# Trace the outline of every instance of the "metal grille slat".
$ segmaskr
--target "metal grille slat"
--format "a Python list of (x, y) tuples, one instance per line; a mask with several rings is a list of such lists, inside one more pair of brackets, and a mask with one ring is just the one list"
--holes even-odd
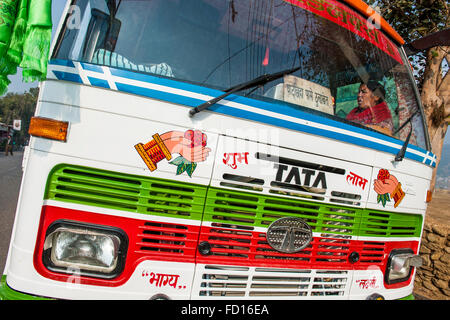
[(343, 236), (398, 237), (420, 237), (422, 215), (396, 213), (341, 206), (274, 196), (214, 188), (166, 180), (133, 175), (72, 165), (61, 164), (55, 167), (50, 174), (44, 199), (50, 199), (128, 211), (145, 214), (188, 219), (201, 220), (204, 208), (204, 220), (241, 226), (266, 228), (274, 221), (282, 217), (291, 216), (300, 217), (313, 227), (313, 231), (325, 235)]
[[(417, 215), (387, 212), (340, 206), (278, 197), (273, 196), (213, 188), (209, 188), (205, 205), (205, 212), (204, 219), (208, 221), (227, 223), (231, 225), (261, 227), (267, 228), (274, 221), (283, 217), (297, 217), (306, 221), (312, 228), (314, 232), (326, 235), (347, 236), (402, 237), (414, 236), (419, 238), (422, 222), (422, 215)], [(238, 199), (243, 199), (243, 203), (239, 206)]]
[(144, 214), (188, 219), (201, 220), (203, 211), (203, 206), (207, 188), (203, 186), (153, 178), (131, 175), (91, 168), (63, 164), (55, 167), (50, 174), (46, 189), (45, 198), (55, 200), (128, 211)]
[[(198, 287), (194, 288), (194, 294), (198, 294), (198, 297), (207, 299), (209, 296), (212, 299), (219, 297), (227, 298), (234, 297), (276, 297), (280, 298), (284, 297), (327, 298), (334, 296), (341, 297), (348, 294), (350, 289), (350, 277), (351, 275), (349, 271), (331, 271), (323, 270), (320, 272), (313, 270), (296, 270), (269, 268), (249, 268), (246, 270), (235, 270), (226, 266), (217, 267), (208, 265), (198, 270), (196, 276), (199, 282)], [(215, 268), (215, 274), (210, 272)]]

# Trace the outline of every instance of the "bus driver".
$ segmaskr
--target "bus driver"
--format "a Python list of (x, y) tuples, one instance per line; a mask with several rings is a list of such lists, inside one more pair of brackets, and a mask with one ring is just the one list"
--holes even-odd
[(388, 135), (392, 135), (393, 127), (393, 122), (391, 113), (384, 99), (385, 95), (385, 89), (381, 84), (374, 80), (369, 80), (367, 84), (361, 83), (358, 94), (357, 99), (358, 106), (353, 109), (347, 116), (346, 119), (354, 122), (359, 123)]

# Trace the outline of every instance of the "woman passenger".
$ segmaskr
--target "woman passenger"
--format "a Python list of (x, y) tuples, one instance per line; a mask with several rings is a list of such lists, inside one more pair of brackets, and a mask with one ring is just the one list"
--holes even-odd
[(366, 126), (388, 135), (392, 135), (393, 127), (393, 122), (391, 113), (384, 99), (385, 95), (385, 89), (381, 84), (374, 80), (369, 80), (368, 83), (361, 83), (358, 94), (357, 99), (358, 106), (351, 111), (346, 117), (346, 119)]

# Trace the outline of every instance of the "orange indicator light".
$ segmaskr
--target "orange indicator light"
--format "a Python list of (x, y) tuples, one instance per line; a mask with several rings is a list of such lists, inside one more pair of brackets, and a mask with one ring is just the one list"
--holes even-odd
[(29, 132), (32, 136), (39, 137), (66, 142), (68, 125), (68, 122), (60, 121), (52, 119), (46, 118), (36, 117), (32, 117), (30, 123)]
[(431, 202), (432, 198), (432, 193), (429, 189), (427, 192), (426, 202), (428, 203)]

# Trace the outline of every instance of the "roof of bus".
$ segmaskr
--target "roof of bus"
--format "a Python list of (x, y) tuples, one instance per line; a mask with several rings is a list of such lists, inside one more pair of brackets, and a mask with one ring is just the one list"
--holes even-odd
[(389, 36), (399, 44), (402, 45), (405, 43), (404, 39), (392, 28), (386, 20), (373, 10), (367, 9), (371, 7), (361, 0), (341, 0), (346, 4), (355, 9), (365, 16), (368, 17), (373, 17), (376, 21), (380, 21), (381, 29), (386, 32)]

